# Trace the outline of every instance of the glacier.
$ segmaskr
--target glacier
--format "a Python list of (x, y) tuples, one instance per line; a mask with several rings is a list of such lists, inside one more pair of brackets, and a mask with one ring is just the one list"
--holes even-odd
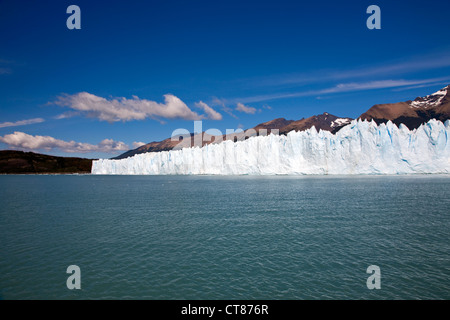
[(93, 161), (92, 174), (153, 175), (292, 175), (371, 174), (450, 174), (450, 119), (444, 123), (433, 119), (412, 131), (402, 124), (398, 127), (390, 121), (378, 125), (373, 121), (354, 120), (335, 134), (327, 131), (318, 131), (313, 127), (305, 131), (292, 131), (285, 135), (254, 136), (242, 141), (233, 142), (229, 140), (201, 147), (194, 147), (168, 151), (140, 154), (121, 160), (102, 159)]

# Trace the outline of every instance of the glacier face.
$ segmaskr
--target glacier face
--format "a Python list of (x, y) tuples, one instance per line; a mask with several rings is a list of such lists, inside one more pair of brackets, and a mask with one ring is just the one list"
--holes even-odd
[(325, 131), (317, 131), (314, 127), (308, 130), (299, 132), (292, 131), (286, 135), (275, 135), (252, 137), (244, 141), (233, 142), (229, 141), (198, 147), (151, 153), (139, 154), (129, 158), (118, 160), (101, 159), (93, 162), (92, 174), (184, 175), (189, 174), (237, 175), (247, 174), (252, 175), (343, 174), (400, 174), (423, 173), (450, 173), (450, 119), (444, 123), (433, 119), (411, 132), (405, 125), (397, 126), (391, 122), (379, 125), (374, 122), (355, 120), (335, 134)]

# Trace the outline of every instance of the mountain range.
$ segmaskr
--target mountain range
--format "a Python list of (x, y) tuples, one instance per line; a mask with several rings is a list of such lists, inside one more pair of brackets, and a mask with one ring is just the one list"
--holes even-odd
[(434, 93), (423, 97), (417, 97), (416, 100), (390, 104), (383, 104), (375, 105), (359, 117), (364, 120), (373, 120), (378, 123), (386, 122), (390, 120), (398, 126), (401, 122), (410, 129), (418, 128), (423, 123), (433, 118), (444, 122), (446, 120), (450, 118), (450, 85)]
[[(304, 131), (314, 126), (318, 130), (329, 131), (333, 133), (337, 132), (343, 127), (350, 123), (354, 119), (346, 117), (339, 117), (325, 112), (325, 113), (307, 118), (303, 118), (299, 120), (287, 120), (283, 118), (279, 118), (259, 124), (254, 127), (237, 134), (221, 137), (209, 135), (202, 131), (202, 137), (196, 137), (193, 133), (186, 137), (174, 137), (178, 139), (168, 138), (162, 141), (157, 141), (149, 143), (135, 149), (126, 152), (112, 159), (123, 159), (141, 153), (166, 151), (182, 147), (189, 147), (195, 145), (196, 138), (201, 138), (196, 141), (202, 141), (202, 146), (208, 144), (232, 139), (235, 141), (242, 140), (254, 135), (259, 135), (262, 129), (267, 130), (267, 134), (272, 133), (286, 134), (292, 130), (299, 131)], [(403, 102), (375, 105), (357, 118), (364, 120), (372, 120), (379, 124), (391, 121), (398, 126), (402, 123), (410, 129), (415, 129), (432, 118), (442, 121), (450, 119), (450, 85), (449, 85), (432, 94)]]

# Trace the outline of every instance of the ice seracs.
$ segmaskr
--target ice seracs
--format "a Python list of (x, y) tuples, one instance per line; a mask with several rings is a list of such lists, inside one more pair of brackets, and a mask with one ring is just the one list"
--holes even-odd
[(93, 160), (92, 173), (97, 174), (180, 175), (196, 174), (229, 175), (278, 175), (323, 174), (402, 174), (425, 173), (450, 173), (450, 121), (442, 122), (433, 119), (414, 130), (410, 130), (404, 125), (397, 126), (390, 121), (379, 125), (374, 122), (354, 120), (335, 134), (325, 131), (318, 131), (314, 128), (301, 132), (292, 131), (285, 135), (273, 135), (252, 137), (244, 141), (235, 142), (230, 141), (193, 148), (141, 154), (121, 160)]

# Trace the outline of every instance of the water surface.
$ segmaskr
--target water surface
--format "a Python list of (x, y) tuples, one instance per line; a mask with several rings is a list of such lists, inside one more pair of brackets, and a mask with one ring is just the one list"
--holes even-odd
[[(278, 177), (156, 176), (31, 175), (27, 176), (0, 176), (0, 294), (3, 299), (416, 299), (450, 299), (450, 251), (449, 176), (350, 176)], [(74, 264), (81, 268), (81, 290), (68, 290), (66, 286), (66, 267)], [(368, 290), (366, 269), (370, 264), (381, 267), (381, 290)]]

